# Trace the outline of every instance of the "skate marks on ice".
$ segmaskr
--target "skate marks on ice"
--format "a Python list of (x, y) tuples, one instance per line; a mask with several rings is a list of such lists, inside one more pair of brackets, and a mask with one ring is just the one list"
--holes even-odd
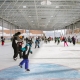
[(79, 69), (74, 69), (60, 65), (56, 64), (48, 64), (50, 63), (41, 64), (33, 63), (35, 64), (30, 64), (30, 72), (25, 71), (24, 66), (23, 67), (23, 68), (18, 67), (20, 66), (14, 66), (0, 71), (0, 80), (38, 80), (36, 79), (42, 80), (47, 79), (52, 80), (50, 79), (55, 80), (78, 80), (79, 79), (80, 80), (80, 72), (76, 71)]

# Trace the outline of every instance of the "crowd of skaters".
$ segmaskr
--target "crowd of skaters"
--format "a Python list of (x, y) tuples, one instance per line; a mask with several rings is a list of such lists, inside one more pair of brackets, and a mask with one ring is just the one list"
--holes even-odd
[(53, 37), (46, 37), (46, 36), (41, 40), (44, 40), (45, 43), (47, 43), (53, 40)]
[(67, 37), (63, 37), (65, 36), (61, 37), (63, 36), (59, 37), (55, 37), (55, 39), (54, 37), (55, 43), (57, 43), (57, 45), (61, 42), (63, 41), (64, 42), (64, 46), (68, 46), (68, 42), (71, 43), (73, 43), (74, 46), (76, 43), (76, 38), (74, 36), (70, 37), (71, 36)]
[[(27, 38), (29, 37), (27, 37), (24, 39), (24, 36), (20, 36), (21, 33), (17, 32), (19, 33), (17, 33), (14, 35), (13, 36), (11, 40), (12, 40), (12, 47), (14, 51), (13, 59), (16, 61), (19, 53), (19, 57), (22, 58), (23, 54), (22, 55), (23, 52), (21, 50), (23, 43), (24, 45), (24, 41), (25, 39), (26, 44), (25, 45), (29, 43), (29, 40), (32, 47), (33, 42), (35, 44), (34, 48), (40, 48), (40, 42), (44, 40), (45, 43), (46, 41), (46, 43), (51, 41), (53, 39), (50, 37), (46, 38), (46, 36), (43, 40), (43, 37), (38, 36), (38, 38), (37, 36), (34, 42), (32, 37)], [(26, 49), (27, 49), (27, 48), (26, 47)]]
[[(35, 44), (34, 48), (40, 48), (40, 42), (43, 41), (45, 41), (43, 42), (47, 44), (49, 42), (50, 44), (50, 41), (53, 41), (53, 37), (45, 37), (47, 36), (43, 37), (39, 37), (41, 36), (36, 37), (35, 41), (34, 42), (32, 37), (27, 38), (29, 37), (24, 38), (24, 36), (21, 36), (21, 32), (16, 32), (18, 33), (15, 33), (11, 39), (12, 43), (12, 47), (14, 51), (13, 60), (15, 60), (15, 62), (18, 58), (18, 54), (20, 58), (23, 59), (19, 64), (19, 65), (22, 69), (22, 67), (25, 62), (25, 69), (26, 71), (30, 71), (29, 66), (29, 60), (28, 57), (30, 52), (32, 55), (33, 51), (31, 49), (32, 47), (33, 42)], [(65, 38), (67, 37), (56, 37), (54, 38), (55, 44), (56, 42), (58, 46), (59, 44), (59, 43), (63, 41), (64, 42), (64, 46), (68, 46), (68, 43), (67, 42), (73, 43), (74, 46), (76, 42), (76, 38), (74, 36), (72, 37), (68, 36), (70, 37)], [(2, 35), (1, 39), (2, 45), (4, 45), (5, 39)], [(25, 45), (24, 42), (24, 40), (25, 41)], [(24, 47), (23, 45), (24, 44)]]

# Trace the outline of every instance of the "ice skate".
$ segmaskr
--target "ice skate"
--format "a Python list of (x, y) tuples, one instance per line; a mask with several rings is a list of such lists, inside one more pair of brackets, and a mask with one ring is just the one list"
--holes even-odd
[(26, 71), (30, 71), (30, 69), (26, 69)]
[(21, 69), (22, 67), (22, 65), (18, 65), (20, 66)]

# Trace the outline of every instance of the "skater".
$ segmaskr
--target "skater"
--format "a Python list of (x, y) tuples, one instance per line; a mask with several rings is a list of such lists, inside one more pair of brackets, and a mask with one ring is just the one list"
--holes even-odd
[(14, 34), (12, 40), (12, 47), (14, 51), (13, 59), (16, 61), (17, 60), (18, 52), (17, 44), (19, 36), (19, 35), (22, 33), (18, 32)]
[(40, 44), (39, 38), (36, 38), (35, 44), (35, 48), (38, 46), (39, 49), (41, 47), (39, 46)]
[(64, 38), (64, 48), (66, 43), (67, 47), (68, 46), (67, 42), (67, 38), (65, 36)]
[(75, 44), (76, 40), (73, 35), (72, 40), (74, 46)]
[(26, 44), (28, 42), (28, 38), (26, 36), (26, 40), (25, 38)]
[(26, 71), (30, 71), (29, 68), (29, 62), (28, 57), (30, 52), (32, 54), (31, 48), (32, 44), (32, 41), (31, 40), (27, 40), (29, 41), (25, 44), (27, 45), (21, 49), (23, 53), (23, 59), (20, 63), (19, 65), (22, 69), (22, 67), (25, 62), (25, 69)]
[(1, 37), (1, 44), (3, 47), (5, 39), (2, 35)]
[(16, 40), (18, 39), (14, 36), (13, 35), (12, 46), (12, 47), (14, 51), (13, 59), (16, 60), (17, 54), (18, 53), (17, 50), (17, 45)]
[(55, 37), (54, 39), (56, 44), (57, 38)]
[(44, 41), (47, 45), (47, 43), (48, 39), (47, 39), (46, 35)]
[(51, 40), (50, 41), (50, 36), (48, 39), (49, 44)]
[(57, 37), (57, 46), (60, 42), (60, 37)]
[(72, 40), (69, 35), (68, 40), (68, 42), (72, 43), (71, 42)]

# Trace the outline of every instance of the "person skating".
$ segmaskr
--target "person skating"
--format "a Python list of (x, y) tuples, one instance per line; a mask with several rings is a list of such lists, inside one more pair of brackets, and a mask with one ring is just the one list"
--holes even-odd
[(75, 44), (76, 40), (73, 35), (72, 40), (74, 46)]
[(56, 44), (57, 38), (55, 37), (54, 39)]
[(5, 40), (5, 39), (2, 35), (1, 37), (1, 44), (3, 47)]
[(60, 42), (60, 37), (57, 37), (57, 46)]
[(68, 47), (67, 39), (68, 38), (64, 37), (64, 46), (65, 48), (65, 43)]
[(21, 49), (23, 53), (23, 59), (20, 63), (19, 65), (22, 69), (22, 67), (25, 62), (25, 69), (26, 71), (30, 71), (29, 66), (29, 60), (28, 57), (30, 52), (32, 54), (31, 48), (32, 44), (32, 42), (33, 41), (29, 40), (28, 41), (25, 46), (25, 47)]
[(69, 35), (68, 40), (68, 42), (72, 43), (71, 42), (72, 40)]
[(14, 34), (12, 40), (12, 47), (14, 51), (13, 59), (16, 61), (17, 60), (18, 52), (17, 44), (18, 40), (17, 40), (19, 36), (19, 35), (22, 33), (18, 32)]
[(51, 41), (49, 36), (48, 41), (49, 43)]
[(38, 45), (38, 48), (40, 48), (40, 42), (38, 38), (36, 38), (35, 43), (35, 49)]
[(45, 37), (44, 41), (46, 44), (48, 40), (46, 36)]

